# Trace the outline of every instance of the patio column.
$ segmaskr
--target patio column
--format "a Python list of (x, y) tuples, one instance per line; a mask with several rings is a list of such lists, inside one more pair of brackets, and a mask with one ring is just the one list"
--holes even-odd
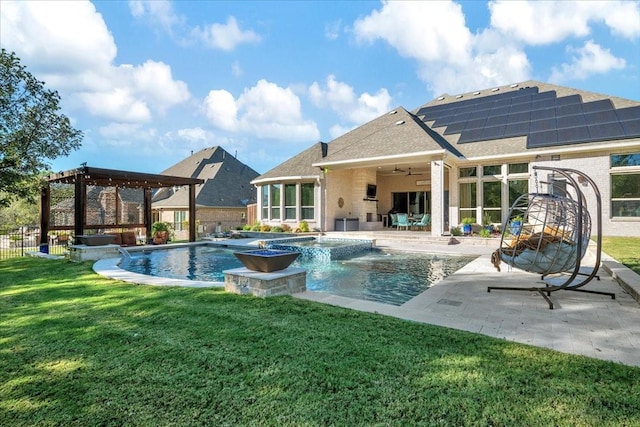
[(147, 186), (144, 190), (144, 200), (143, 204), (144, 214), (145, 234), (146, 232), (145, 244), (152, 239), (152, 189)]
[(40, 219), (40, 245), (48, 244), (48, 235), (50, 223), (50, 187), (48, 183), (47, 185), (41, 188), (41, 196)]
[(444, 232), (445, 220), (445, 199), (444, 195), (445, 187), (445, 179), (444, 170), (445, 168), (443, 160), (431, 161), (431, 196), (432, 200), (431, 209), (431, 236), (441, 236)]
[(196, 242), (196, 201), (195, 188), (195, 184), (190, 184), (189, 187), (189, 242)]
[(75, 176), (75, 198), (74, 221), (74, 230), (75, 236), (84, 235), (84, 222), (85, 214), (84, 216), (85, 206), (85, 196), (86, 186), (84, 182), (84, 175), (80, 173)]

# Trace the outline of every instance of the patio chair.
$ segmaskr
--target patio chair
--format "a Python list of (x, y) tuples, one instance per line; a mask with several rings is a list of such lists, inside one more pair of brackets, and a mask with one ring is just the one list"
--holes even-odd
[(391, 213), (389, 215), (391, 222), (391, 226), (389, 227), (396, 227), (396, 229), (398, 225), (397, 218), (397, 214)]
[(399, 231), (400, 227), (405, 227), (406, 230), (409, 230), (409, 226), (410, 228), (412, 224), (408, 218), (408, 214), (397, 214), (397, 228)]
[(417, 227), (420, 229), (425, 229), (430, 226), (430, 214), (424, 214), (419, 221), (415, 222), (412, 223), (412, 226)]

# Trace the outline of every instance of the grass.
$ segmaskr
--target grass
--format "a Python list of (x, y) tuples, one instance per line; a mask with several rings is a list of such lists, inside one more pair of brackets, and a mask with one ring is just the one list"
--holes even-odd
[(603, 251), (638, 274), (640, 274), (640, 238), (630, 237), (603, 237), (602, 242)]
[(92, 272), (91, 264), (27, 258), (0, 261), (0, 425), (22, 426), (153, 425), (201, 425), (320, 426), (335, 425), (550, 426), (640, 425), (640, 368), (551, 351), (464, 332), (284, 297), (262, 299), (227, 294), (219, 290), (138, 286), (105, 279)]

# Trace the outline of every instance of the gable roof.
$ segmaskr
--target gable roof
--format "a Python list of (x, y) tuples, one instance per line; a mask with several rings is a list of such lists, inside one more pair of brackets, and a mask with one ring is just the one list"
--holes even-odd
[[(204, 183), (196, 186), (196, 205), (203, 207), (243, 207), (250, 203), (254, 203), (256, 194), (251, 181), (259, 175), (256, 171), (238, 160), (219, 146), (202, 149), (179, 162), (162, 172), (164, 174), (203, 179)], [(183, 208), (188, 206), (188, 190), (180, 188), (163, 188), (153, 195), (153, 208), (166, 207), (178, 207)]]
[(287, 179), (319, 179), (322, 174), (322, 169), (313, 165), (317, 162), (321, 161), (327, 153), (328, 144), (323, 142), (319, 142), (314, 144), (310, 147), (260, 176), (258, 179), (254, 179), (251, 183), (258, 183), (268, 181)]

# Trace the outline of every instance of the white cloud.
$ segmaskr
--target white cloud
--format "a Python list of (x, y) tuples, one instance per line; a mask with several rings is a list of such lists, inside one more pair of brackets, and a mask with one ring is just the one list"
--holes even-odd
[(324, 89), (319, 83), (315, 82), (309, 87), (309, 97), (313, 104), (322, 108), (329, 108), (352, 123), (357, 124), (361, 124), (373, 119), (389, 111), (390, 107), (391, 97), (385, 88), (379, 89), (377, 93), (373, 95), (365, 92), (357, 97), (352, 87), (343, 82), (338, 82), (334, 75), (328, 75)]
[(113, 38), (101, 16), (89, 1), (60, 2), (3, 2), (0, 26), (2, 45), (16, 51), (22, 62), (40, 79), (45, 81), (48, 87), (60, 91), (69, 105), (88, 112), (92, 115), (123, 123), (143, 123), (151, 120), (154, 112), (162, 113), (168, 108), (191, 98), (185, 82), (173, 79), (170, 67), (163, 63), (150, 60), (141, 65), (114, 65), (117, 49)]
[(302, 116), (300, 100), (290, 88), (282, 88), (273, 83), (261, 79), (254, 87), (247, 89), (236, 99), (227, 90), (214, 90), (210, 91), (204, 102), (205, 112), (211, 123), (217, 127), (226, 131), (246, 133), (260, 138), (280, 140), (299, 141), (317, 140), (320, 136), (315, 122), (304, 120)]
[(554, 68), (549, 80), (554, 83), (561, 83), (568, 80), (579, 79), (585, 79), (595, 74), (603, 74), (615, 69), (624, 69), (627, 63), (624, 59), (615, 57), (608, 49), (604, 49), (599, 45), (591, 41), (587, 41), (581, 49), (568, 48), (568, 52), (572, 55), (572, 62), (561, 65), (560, 69)]
[(555, 2), (541, 1), (496, 1), (488, 3), (491, 14), (491, 26), (508, 36), (522, 41), (530, 45), (541, 45), (558, 42), (570, 37), (586, 37), (592, 32), (590, 25), (596, 23), (604, 23), (612, 33), (622, 35), (628, 38), (634, 38), (640, 36), (640, 10), (637, 2), (615, 1), (559, 1)]
[(234, 61), (232, 65), (232, 75), (235, 77), (239, 77), (243, 75), (243, 71), (241, 66), (240, 65), (237, 61)]
[(358, 20), (354, 23), (354, 31), (358, 40), (372, 42), (378, 39), (384, 40), (396, 49), (402, 56), (416, 59), (421, 62), (435, 61), (453, 64), (466, 63), (470, 53), (472, 36), (466, 25), (461, 5), (451, 2), (396, 2), (392, 1), (384, 3), (381, 10), (372, 12), (369, 16)]
[(112, 123), (99, 128), (99, 134), (104, 138), (110, 141), (110, 145), (125, 146), (133, 146), (136, 142), (143, 141), (149, 142), (154, 141), (157, 135), (156, 130), (152, 128), (145, 129), (139, 124)]
[(342, 26), (342, 22), (341, 20), (337, 20), (337, 21), (332, 22), (325, 25), (325, 37), (329, 40), (335, 40), (339, 37)]
[(135, 17), (148, 17), (153, 24), (157, 23), (166, 33), (173, 34), (175, 25), (184, 24), (185, 18), (176, 14), (173, 9), (172, 2), (165, 0), (155, 0), (151, 1), (133, 0), (129, 0), (129, 7), (131, 14)]
[(210, 47), (227, 51), (231, 51), (238, 45), (246, 43), (257, 43), (261, 41), (261, 37), (252, 30), (241, 30), (235, 17), (232, 16), (228, 18), (226, 25), (217, 23), (211, 24), (201, 29), (198, 25), (192, 31), (192, 36), (197, 39), (202, 41)]

